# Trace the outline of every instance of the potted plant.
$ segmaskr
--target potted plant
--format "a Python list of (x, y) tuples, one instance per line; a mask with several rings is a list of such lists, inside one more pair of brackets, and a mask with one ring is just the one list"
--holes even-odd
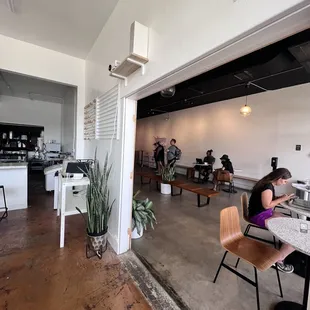
[(96, 154), (95, 159), (93, 164), (86, 173), (90, 182), (87, 188), (86, 195), (87, 214), (85, 216), (79, 208), (75, 208), (82, 214), (86, 224), (87, 241), (86, 252), (87, 258), (91, 257), (91, 252), (96, 254), (100, 258), (102, 257), (102, 253), (107, 249), (107, 239), (108, 223), (114, 201), (111, 204), (109, 195), (108, 182), (112, 166), (108, 166), (108, 155), (106, 156), (103, 168), (100, 167), (99, 163), (96, 159)]
[(175, 169), (174, 165), (169, 165), (169, 164), (162, 169), (161, 177), (162, 175), (161, 192), (163, 194), (171, 194), (171, 185), (169, 184), (170, 182), (175, 180)]
[(146, 231), (148, 223), (154, 230), (154, 223), (156, 223), (156, 220), (153, 209), (153, 202), (151, 201), (147, 198), (143, 200), (140, 200), (136, 199), (137, 195), (141, 192), (139, 191), (133, 196), (132, 205), (132, 231), (131, 238), (133, 239), (137, 239), (141, 237), (142, 237), (144, 229), (145, 229)]

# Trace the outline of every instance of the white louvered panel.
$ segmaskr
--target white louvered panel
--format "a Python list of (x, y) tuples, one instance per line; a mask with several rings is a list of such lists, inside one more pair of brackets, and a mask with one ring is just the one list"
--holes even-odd
[(84, 108), (84, 139), (87, 140), (95, 139), (96, 129), (96, 102), (90, 102), (92, 103), (88, 103)]
[(119, 129), (119, 114), (120, 104), (119, 89), (119, 85), (117, 85), (104, 94), (100, 96), (96, 99), (97, 104), (96, 109), (96, 139), (119, 139), (120, 130)]

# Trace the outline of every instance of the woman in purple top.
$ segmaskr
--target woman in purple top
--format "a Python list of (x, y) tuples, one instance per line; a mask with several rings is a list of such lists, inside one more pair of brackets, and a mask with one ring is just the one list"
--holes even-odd
[[(282, 202), (290, 200), (295, 194), (288, 195), (284, 195), (280, 197), (275, 197), (275, 191), (274, 187), (283, 185), (287, 184), (289, 179), (291, 178), (291, 174), (289, 170), (285, 168), (278, 168), (270, 173), (259, 181), (257, 183), (253, 188), (251, 196), (249, 202), (249, 218), (251, 222), (261, 227), (265, 228), (266, 221), (271, 218), (280, 217), (284, 215), (274, 211), (274, 208)], [(291, 265), (286, 265), (283, 261), (288, 255), (294, 251), (294, 248), (287, 244), (283, 244), (280, 249), (282, 256), (282, 260), (278, 262), (278, 266), (281, 271), (288, 273), (292, 273), (295, 268)]]

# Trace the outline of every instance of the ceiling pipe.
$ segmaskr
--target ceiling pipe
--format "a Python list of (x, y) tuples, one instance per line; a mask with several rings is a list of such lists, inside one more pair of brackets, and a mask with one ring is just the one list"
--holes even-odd
[(259, 78), (253, 80), (249, 82), (245, 83), (238, 84), (224, 88), (210, 92), (184, 99), (176, 101), (172, 103), (165, 105), (159, 106), (159, 110), (161, 108), (165, 108), (184, 101), (186, 102), (190, 102), (191, 100), (195, 100), (203, 97), (209, 95), (213, 94), (227, 90), (243, 86), (245, 86), (249, 83), (253, 84), (252, 85), (257, 87), (263, 90), (264, 91), (269, 91), (253, 82), (255, 82), (260, 81), (268, 78), (278, 76), (287, 73), (299, 70), (304, 68), (302, 66), (295, 68), (286, 70), (278, 73), (273, 74)]
[(12, 13), (16, 13), (15, 7), (14, 4), (14, 0), (7, 0), (7, 5), (9, 9)]

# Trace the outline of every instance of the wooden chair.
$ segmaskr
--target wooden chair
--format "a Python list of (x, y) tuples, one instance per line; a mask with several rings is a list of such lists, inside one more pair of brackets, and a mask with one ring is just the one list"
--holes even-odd
[(6, 201), (5, 190), (3, 185), (0, 185), (0, 189), (2, 189), (2, 194), (3, 198), (4, 206), (3, 208), (0, 208), (0, 211), (4, 211), (0, 216), (0, 221), (1, 223), (2, 219), (7, 218), (8, 214), (7, 202)]
[[(277, 263), (281, 258), (281, 254), (277, 249), (258, 241), (246, 237), (242, 234), (239, 219), (239, 214), (236, 206), (223, 209), (220, 216), (220, 238), (221, 244), (226, 251), (220, 264), (213, 282), (215, 283), (222, 267), (224, 267), (235, 274), (255, 287), (256, 289), (257, 309), (260, 310), (258, 280), (257, 273), (257, 269), (260, 271), (265, 271), (275, 264), (277, 276), (280, 292), (280, 296), (283, 297), (282, 290)], [(244, 260), (254, 267), (255, 281), (251, 280), (240, 273), (236, 270), (224, 263), (226, 256), (228, 252)]]
[[(250, 228), (255, 228), (263, 230), (268, 231), (268, 229), (257, 225), (250, 222), (248, 212), (248, 207), (249, 203), (248, 200), (248, 196), (246, 192), (243, 192), (241, 196), (241, 205), (243, 213), (242, 212), (243, 218), (243, 220), (248, 223), (248, 224), (244, 232), (244, 235), (253, 239), (254, 239), (271, 244), (276, 248), (276, 240), (274, 236), (273, 237), (273, 241), (265, 239), (255, 236), (249, 234)], [(236, 263), (235, 268), (237, 268), (240, 260), (239, 258)]]
[(258, 240), (272, 244), (276, 247), (276, 241), (274, 235), (273, 237), (273, 241), (268, 240), (257, 237), (258, 236), (249, 235), (250, 228), (255, 228), (263, 230), (268, 231), (268, 229), (257, 225), (250, 222), (248, 211), (249, 202), (248, 201), (248, 196), (246, 192), (243, 192), (241, 196), (241, 204), (243, 212), (243, 217), (244, 221), (248, 223), (248, 224), (245, 230), (244, 235), (254, 239)]

